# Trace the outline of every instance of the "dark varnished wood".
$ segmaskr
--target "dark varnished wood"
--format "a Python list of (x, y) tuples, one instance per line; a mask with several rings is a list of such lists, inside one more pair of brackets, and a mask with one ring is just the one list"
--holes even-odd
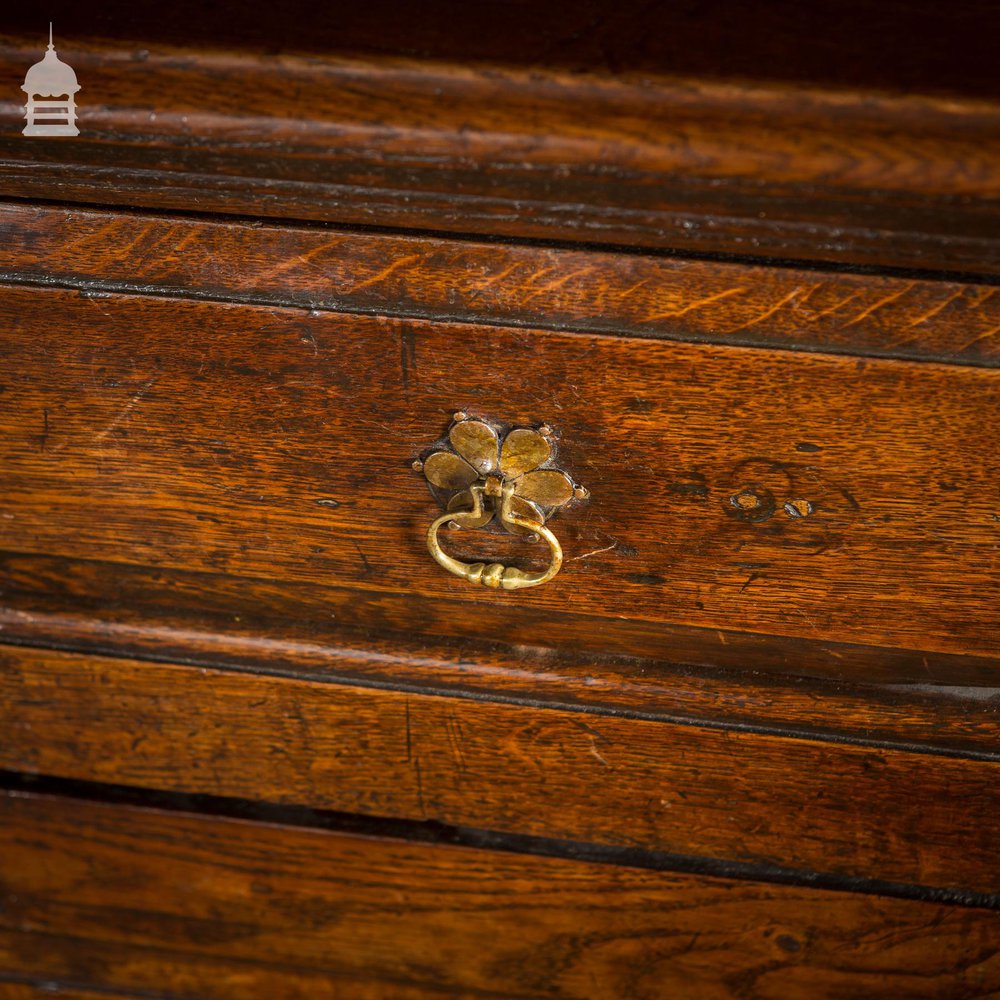
[(0, 797), (4, 906), (0, 919), (0, 964), (22, 975), (43, 974), (101, 988), (143, 991), (159, 996), (401, 997), (460, 996), (519, 998), (718, 997), (803, 998), (860, 996), (986, 997), (1000, 987), (1000, 915), (979, 909), (634, 869), (439, 845), (413, 844), (347, 834), (23, 795)]
[[(198, 0), (176, 0), (165, 10), (120, 0), (105, 0), (91, 11), (67, 0), (52, 0), (48, 9), (58, 20), (67, 41), (93, 36), (133, 45), (146, 41), (204, 49), (234, 49), (259, 55), (288, 54), (375, 56), (403, 55), (437, 63), (562, 69), (578, 74), (634, 77), (669, 74), (743, 82), (754, 79), (886, 93), (997, 97), (994, 37), (999, 22), (995, 6), (981, 0), (956, 0), (945, 9), (930, 0), (872, 5), (864, 0), (814, 0), (807, 8), (790, 0), (776, 0), (753, 11), (738, 0), (715, 0), (704, 8), (621, 0), (613, 4), (600, 0), (549, 0), (544, 4), (511, 3), (498, 11), (453, 0), (427, 0), (417, 8), (397, 0), (377, 0), (332, 10), (300, 0), (289, 0), (281, 7), (245, 0), (237, 18), (226, 4), (207, 7)], [(37, 17), (27, 8), (11, 7), (4, 26), (28, 36), (38, 31)]]
[[(1000, 750), (993, 660), (755, 635), (730, 631), (607, 623), (507, 609), (498, 618), (504, 642), (471, 641), (453, 600), (363, 593), (347, 588), (278, 584), (257, 580), (0, 552), (3, 606), (0, 610), (0, 632), (6, 641), (211, 666), (223, 665), (283, 676), (384, 686), (415, 693), (447, 693), (661, 719), (756, 727), (762, 731), (859, 740), (874, 744), (995, 756)], [(613, 657), (601, 651), (623, 637), (646, 656)], [(412, 620), (423, 622), (423, 636), (406, 629)], [(539, 635), (556, 647), (539, 646)]]
[(414, 58), (412, 50), (373, 54), (268, 54), (207, 40), (194, 48), (164, 44), (160, 17), (126, 44), (79, 34), (63, 51), (87, 86), (81, 135), (70, 144), (21, 137), (20, 82), (39, 53), (41, 38), (19, 33), (0, 40), (0, 90), (11, 95), (0, 107), (0, 193), (11, 196), (148, 208), (204, 211), (696, 251), (997, 273), (1000, 224), (997, 208), (998, 110), (996, 95), (942, 96), (906, 87), (897, 92), (776, 84), (765, 66), (753, 81), (684, 76), (668, 65), (656, 73), (572, 73), (557, 65), (531, 68)]
[[(5, 975), (0, 972), (0, 1000), (77, 1000), (108, 1000), (109, 993), (103, 989), (94, 990), (72, 986), (68, 986), (49, 977), (18, 977), (4, 981)], [(115, 990), (114, 996), (123, 997), (127, 1000), (144, 1000), (143, 994)]]
[(292, 305), (315, 309), (597, 331), (636, 336), (930, 360), (996, 366), (1000, 352), (1000, 296), (992, 286), (600, 252), (335, 231), (323, 229), (0, 203), (0, 277), (6, 280), (73, 285), (98, 291), (131, 291)]
[[(55, 0), (56, 40), (84, 83), (78, 140), (23, 140), (19, 84), (42, 45), (28, 8), (5, 20), (0, 45), (0, 791), (0, 997), (348, 997), (980, 997), (1000, 992), (997, 738), (1000, 614), (998, 405), (1000, 122), (990, 12), (978, 3), (803, 7), (671, 4), (425, 5), (357, 10), (178, 2), (151, 15), (125, 0), (64, 12)], [(557, 429), (563, 463), (593, 494), (554, 520), (568, 563), (553, 585), (518, 595), (478, 591), (444, 575), (426, 556), (422, 533), (437, 509), (411, 467), (459, 410)], [(528, 547), (476, 533), (446, 543), (462, 558), (531, 561)]]
[[(647, 628), (684, 625), (996, 659), (998, 610), (996, 482), (1000, 474), (994, 440), (998, 378), (992, 370), (446, 323), (303, 312), (299, 310), (7, 287), (0, 297), (5, 368), (0, 413), (6, 479), (0, 545), (9, 551), (229, 574), (258, 579), (448, 600), (448, 630), (502, 640), (504, 617), (513, 606), (538, 613), (529, 642), (556, 646), (545, 622), (626, 618)], [(444, 574), (426, 555), (423, 533), (436, 508), (410, 462), (441, 435), (453, 410), (463, 408), (520, 423), (549, 422), (562, 434), (562, 462), (593, 496), (552, 521), (566, 549), (566, 567), (553, 584), (514, 595), (477, 590)], [(450, 543), (463, 559), (515, 555), (505, 540), (474, 531)], [(746, 519), (731, 499), (748, 488), (773, 497), (774, 511), (759, 521)], [(612, 627), (605, 651), (645, 654)], [(800, 498), (814, 504), (812, 516), (792, 518), (782, 505)], [(420, 631), (436, 627), (415, 614), (402, 627)]]
[(290, 803), (373, 816), (400, 818), (751, 864), (980, 893), (1000, 893), (997, 762), (755, 732), (739, 728), (713, 728), (506, 702), (494, 697), (449, 697), (202, 668), (9, 648), (2, 659), (4, 730), (0, 768), (80, 780)]

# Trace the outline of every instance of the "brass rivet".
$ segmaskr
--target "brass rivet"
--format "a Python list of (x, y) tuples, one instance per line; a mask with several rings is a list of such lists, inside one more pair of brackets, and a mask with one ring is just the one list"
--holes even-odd
[(538, 429), (538, 432), (543, 436), (547, 437), (552, 435), (552, 430), (550, 426), (542, 424)]
[(418, 459), (412, 462), (412, 466), (413, 470), (419, 472), (423, 470), (423, 462)]
[(453, 414), (453, 420), (458, 423), (467, 419), (467, 414), (463, 411), (458, 411)]
[(447, 527), (452, 530), (457, 530), (459, 527), (458, 523), (453, 520), (449, 521)]
[(590, 491), (586, 488), (582, 486), (575, 486), (574, 489), (574, 496), (579, 499), (585, 499), (589, 497)]

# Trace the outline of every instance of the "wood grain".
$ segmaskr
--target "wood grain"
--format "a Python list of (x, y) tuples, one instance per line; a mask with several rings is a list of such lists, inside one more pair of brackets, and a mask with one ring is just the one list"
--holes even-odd
[(998, 762), (754, 732), (508, 703), (497, 699), (430, 695), (213, 669), (10, 648), (0, 663), (4, 741), (0, 749), (0, 768), (87, 781), (287, 803), (372, 816), (399, 818), (793, 870), (923, 885), (963, 892), (1000, 893), (1000, 872), (995, 847), (1000, 830)]
[[(994, 5), (976, 0), (954, 0), (947, 10), (930, 0), (915, 0), (875, 7), (863, 0), (815, 0), (806, 9), (790, 0), (775, 0), (753, 12), (738, 0), (716, 0), (708, 11), (625, 0), (612, 4), (601, 0), (551, 0), (543, 5), (510, 5), (502, 15), (458, 0), (426, 0), (418, 9), (392, 0), (376, 0), (335, 10), (316, 7), (305, 0), (288, 0), (282, 7), (246, 0), (240, 7), (246, 16), (234, 17), (226, 5), (207, 7), (198, 0), (176, 0), (166, 9), (155, 10), (123, 0), (107, 0), (90, 12), (67, 0), (51, 0), (51, 11), (60, 21), (66, 45), (90, 35), (134, 46), (144, 39), (201, 50), (216, 48), (262, 54), (385, 56), (404, 53), (432, 63), (562, 69), (578, 74), (630, 78), (673, 74), (733, 81), (763, 80), (885, 93), (996, 97), (994, 38), (999, 19)], [(12, 7), (4, 26), (29, 37), (40, 30), (30, 10)], [(884, 43), (890, 33), (897, 44)]]
[(40, 50), (38, 37), (8, 35), (0, 41), (0, 89), (12, 96), (0, 106), (0, 189), (7, 196), (188, 211), (192, 210), (692, 251), (997, 273), (1000, 224), (997, 209), (1000, 115), (995, 97), (930, 96), (908, 87), (901, 93), (776, 84), (768, 79), (732, 81), (661, 74), (572, 73), (557, 67), (530, 68), (414, 59), (411, 53), (309, 55), (164, 45), (159, 19), (154, 29), (127, 45), (79, 34), (73, 41), (72, 64), (88, 86), (81, 134), (72, 144), (22, 140), (19, 84)]
[(22, 974), (43, 973), (105, 988), (208, 997), (417, 997), (432, 996), (604, 998), (700, 997), (985, 997), (1000, 987), (1000, 915), (983, 910), (430, 845), (33, 796), (8, 795), (0, 799), (4, 910), (0, 916), (0, 966)]
[[(107, 1000), (109, 993), (103, 989), (93, 990), (67, 986), (50, 978), (38, 977), (34, 979), (18, 977), (18, 981), (4, 981), (4, 974), (0, 971), (0, 1000)], [(148, 1000), (149, 994), (128, 993), (116, 990), (112, 996), (124, 997), (128, 1000)], [(169, 994), (159, 994), (165, 997)]]
[[(182, 569), (450, 600), (448, 629), (501, 641), (507, 609), (533, 609), (546, 622), (569, 615), (729, 630), (997, 658), (1000, 455), (993, 445), (999, 376), (992, 370), (408, 320), (310, 313), (300, 310), (9, 288), (0, 295), (0, 342), (6, 358), (0, 414), (5, 478), (0, 545), (9, 551)], [(453, 411), (462, 408), (522, 423), (549, 422), (561, 434), (562, 462), (593, 496), (553, 521), (566, 549), (566, 568), (551, 585), (513, 595), (477, 590), (443, 573), (426, 555), (423, 535), (436, 507), (410, 462), (441, 436)], [(514, 558), (517, 548), (483, 531), (446, 543), (462, 558)], [(759, 519), (747, 518), (732, 499), (748, 489), (760, 495)], [(791, 517), (782, 506), (798, 498), (814, 505), (810, 517)], [(636, 653), (624, 636), (605, 645), (607, 652)], [(433, 632), (434, 624), (415, 615), (402, 627)], [(532, 643), (552, 646), (549, 633), (533, 628)]]
[(100, 292), (136, 291), (340, 311), (605, 332), (639, 336), (996, 366), (1000, 357), (1000, 296), (994, 286), (746, 265), (664, 257), (370, 234), (298, 227), (0, 203), (0, 279), (69, 285)]
[[(849, 739), (874, 745), (945, 751), (993, 759), (998, 752), (998, 698), (992, 660), (908, 651), (680, 627), (648, 627), (620, 621), (596, 621), (509, 609), (499, 618), (504, 642), (471, 640), (453, 602), (435, 598), (363, 593), (347, 588), (311, 587), (238, 578), (0, 552), (0, 632), (6, 642), (238, 669), (283, 676), (383, 686), (415, 693), (444, 693), (669, 721), (694, 721), (787, 734)], [(625, 639), (650, 657), (610, 656), (600, 650)], [(404, 630), (408, 621), (423, 621), (424, 635)], [(559, 648), (539, 646), (540, 635)]]

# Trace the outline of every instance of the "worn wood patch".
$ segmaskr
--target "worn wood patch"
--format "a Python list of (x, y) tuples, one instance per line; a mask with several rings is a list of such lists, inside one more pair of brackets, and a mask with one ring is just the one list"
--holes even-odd
[(763, 865), (983, 893), (1000, 893), (998, 767), (996, 762), (740, 730), (705, 727), (501, 702), (489, 696), (473, 700), (201, 668), (9, 648), (0, 662), (4, 740), (0, 748), (0, 768), (91, 781), (291, 803), (373, 816), (393, 817)]

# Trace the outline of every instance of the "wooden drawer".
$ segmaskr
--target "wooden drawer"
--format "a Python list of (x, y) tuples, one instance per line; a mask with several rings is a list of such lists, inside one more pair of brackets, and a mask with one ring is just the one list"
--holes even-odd
[[(989, 289), (897, 279), (785, 273), (735, 265), (688, 265), (648, 258), (619, 268), (597, 253), (497, 249), (446, 242), (349, 236), (7, 207), (7, 277), (0, 301), (6, 363), (2, 414), (6, 484), (0, 528), (14, 627), (23, 629), (35, 595), (105, 605), (118, 587), (147, 597), (117, 602), (156, 621), (166, 609), (141, 607), (151, 593), (183, 621), (211, 612), (238, 626), (242, 617), (292, 619), (318, 635), (365, 629), (742, 666), (823, 676), (982, 685), (996, 684), (1000, 619), (997, 416), (996, 303)], [(428, 558), (423, 535), (438, 510), (411, 462), (428, 451), (457, 409), (522, 425), (550, 424), (560, 435), (560, 461), (592, 494), (552, 522), (567, 552), (563, 573), (539, 589), (498, 595), (451, 578)], [(531, 558), (531, 547), (465, 531), (452, 544), (464, 558)], [(165, 258), (130, 257), (128, 247), (162, 241), (185, 249)], [(644, 287), (641, 310), (628, 296), (635, 284)], [(336, 295), (303, 308), (322, 289)]]
[[(873, 698), (859, 717), (869, 726), (867, 738), (791, 732), (810, 723), (806, 710), (784, 726), (749, 726), (728, 712), (720, 698), (707, 719), (671, 717), (670, 694), (691, 678), (665, 679), (644, 719), (601, 703), (568, 705), (574, 685), (560, 678), (561, 705), (504, 689), (501, 675), (483, 668), (479, 688), (436, 693), (419, 684), (420, 659), (400, 657), (397, 672), (350, 682), (341, 653), (308, 676), (296, 676), (273, 647), (269, 664), (239, 671), (22, 649), (0, 652), (0, 769), (100, 783), (277, 803), (492, 832), (494, 836), (529, 838), (521, 846), (557, 843), (588, 844), (670, 863), (693, 858), (750, 876), (806, 879), (844, 888), (863, 880), (882, 889), (998, 901), (1000, 873), (995, 847), (1000, 830), (994, 719), (959, 702), (969, 727), (979, 725), (977, 746), (960, 750), (955, 721), (940, 713), (936, 749), (903, 744)], [(727, 684), (726, 693), (762, 712), (763, 692)], [(844, 705), (823, 704), (824, 691), (801, 692), (818, 712), (844, 710)], [(901, 703), (900, 711), (924, 713), (930, 729), (934, 706)], [(379, 654), (372, 648), (356, 658), (371, 664)], [(464, 661), (471, 673), (479, 666), (466, 649)]]
[(0, 967), (20, 985), (0, 986), (0, 996), (32, 997), (31, 982), (130, 996), (281, 997), (705, 997), (984, 996), (1000, 988), (1000, 917), (978, 908), (610, 865), (562, 857), (533, 857), (445, 843), (432, 837), (418, 843), (333, 829), (305, 829), (268, 822), (10, 793), (0, 796), (0, 850), (5, 872), (0, 894)]
[[(885, 47), (892, 12), (722, 4), (504, 5), (371, 3), (358, 7), (175, 4), (147, 19), (131, 0), (53, 13), (58, 41), (82, 82), (79, 136), (23, 138), (20, 82), (39, 45), (31, 15), (12, 11), (0, 40), (0, 318), (0, 997), (707, 997), (987, 996), (1000, 992), (997, 737), (1000, 617), (998, 140), (993, 17), (979, 5), (908, 4), (906, 43)], [(457, 413), (506, 429), (549, 427), (567, 501), (536, 537), (442, 529), (456, 566), (433, 547), (448, 492), (427, 487)], [(478, 586), (559, 565), (543, 586), (504, 592)], [(510, 483), (482, 476), (488, 502), (509, 504)]]
[[(9, 734), (0, 767), (76, 780), (281, 803), (739, 865), (752, 874), (796, 873), (990, 898), (1000, 890), (994, 854), (998, 595), (995, 298), (974, 285), (419, 239), (6, 205), (0, 324), (8, 365), (0, 418), (7, 447), (0, 529), (3, 635), (8, 643), (63, 647), (90, 655), (11, 649), (0, 660)], [(518, 424), (548, 423), (560, 433), (560, 460), (592, 494), (551, 521), (567, 552), (564, 570), (545, 587), (504, 594), (446, 575), (427, 555), (424, 533), (440, 509), (411, 464), (441, 436), (457, 408)], [(464, 558), (532, 559), (530, 543), (465, 531), (449, 543)], [(126, 248), (161, 245), (183, 248), (159, 257)]]

